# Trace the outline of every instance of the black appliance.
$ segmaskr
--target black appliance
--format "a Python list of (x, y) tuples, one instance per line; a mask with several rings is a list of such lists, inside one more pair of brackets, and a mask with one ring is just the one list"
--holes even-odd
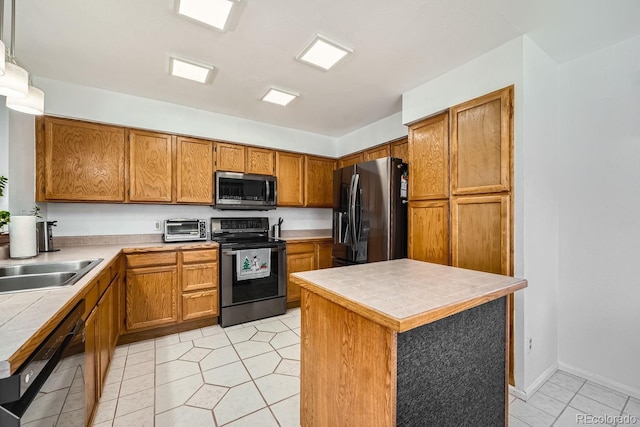
[(211, 240), (218, 242), (220, 246), (219, 268), (220, 300), (220, 326), (225, 327), (282, 314), (286, 312), (286, 242), (268, 238), (269, 224), (268, 218), (260, 217), (226, 218), (211, 218)]
[(277, 197), (276, 176), (219, 171), (215, 173), (215, 209), (240, 210), (266, 210), (275, 209)]
[(407, 165), (400, 159), (387, 157), (334, 170), (333, 231), (332, 263), (333, 267), (355, 264), (382, 261), (407, 257), (407, 207), (408, 173)]

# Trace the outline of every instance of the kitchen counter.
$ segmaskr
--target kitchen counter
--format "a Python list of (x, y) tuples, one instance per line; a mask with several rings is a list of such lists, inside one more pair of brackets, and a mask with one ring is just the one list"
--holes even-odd
[(301, 362), (301, 424), (309, 426), (332, 425), (506, 425), (508, 410), (508, 387), (510, 294), (527, 286), (526, 280), (405, 259), (291, 274), (292, 280), (302, 287)]
[(330, 239), (332, 238), (332, 229), (319, 229), (317, 230), (282, 230), (280, 235), (279, 240), (283, 240), (287, 242), (308, 241)]
[(32, 341), (38, 337), (43, 340), (46, 330), (52, 330), (51, 319), (60, 319), (81, 299), (88, 290), (90, 284), (121, 252), (128, 253), (147, 251), (160, 251), (184, 249), (211, 248), (218, 247), (216, 242), (184, 242), (182, 243), (160, 243), (64, 247), (59, 252), (41, 253), (35, 258), (20, 260), (9, 259), (0, 261), (0, 266), (22, 264), (66, 261), (70, 260), (104, 258), (102, 262), (95, 267), (72, 286), (15, 293), (0, 294), (0, 379), (9, 376), (19, 367), (12, 364), (12, 356), (28, 345), (34, 347), (39, 344)]

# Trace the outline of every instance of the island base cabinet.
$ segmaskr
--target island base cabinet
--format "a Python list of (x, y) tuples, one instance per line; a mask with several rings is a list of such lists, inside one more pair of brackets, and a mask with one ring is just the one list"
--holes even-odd
[(398, 426), (456, 426), (461, 425), (506, 426), (508, 417), (508, 387), (507, 382), (509, 297), (502, 297), (436, 321), (402, 332), (394, 331), (308, 290), (303, 288), (301, 309), (301, 423), (302, 427), (335, 425)]

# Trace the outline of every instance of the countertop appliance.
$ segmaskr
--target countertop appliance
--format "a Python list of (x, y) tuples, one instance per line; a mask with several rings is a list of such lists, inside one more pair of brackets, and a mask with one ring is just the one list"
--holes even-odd
[(240, 210), (267, 210), (276, 208), (277, 193), (276, 188), (276, 176), (217, 171), (215, 174), (215, 203), (214, 207), (217, 209)]
[(57, 225), (57, 221), (45, 221), (41, 222), (37, 222), (36, 227), (37, 227), (38, 249), (39, 252), (54, 252), (60, 250), (54, 248), (53, 237), (53, 233), (52, 228)]
[(220, 246), (219, 269), (220, 281), (220, 325), (224, 327), (282, 314), (286, 312), (286, 242), (268, 237), (269, 227), (268, 218), (260, 217), (228, 218), (211, 217), (211, 240), (218, 242)]
[(85, 425), (85, 388), (84, 371), (85, 367), (84, 340), (84, 322), (82, 318), (85, 308), (85, 301), (81, 300), (45, 340), (12, 376), (0, 380), (0, 427), (18, 427), (22, 425), (79, 426)]
[(164, 242), (200, 241), (204, 241), (207, 240), (206, 224), (206, 219), (169, 219), (164, 221), (164, 231), (163, 238)]
[(387, 157), (334, 170), (333, 232), (332, 263), (333, 267), (402, 258), (407, 257), (407, 208), (408, 172), (407, 165), (400, 159)]

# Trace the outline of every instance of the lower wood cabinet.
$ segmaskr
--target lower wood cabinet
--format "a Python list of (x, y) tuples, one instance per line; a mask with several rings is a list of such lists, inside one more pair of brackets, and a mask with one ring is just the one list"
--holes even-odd
[(333, 244), (330, 240), (326, 242), (316, 242), (315, 247), (316, 265), (317, 269), (323, 269), (332, 267), (332, 248)]
[(177, 266), (173, 265), (132, 269), (128, 269), (126, 276), (125, 315), (127, 331), (161, 326), (176, 323), (178, 319), (178, 277)]
[(204, 291), (200, 291), (185, 293), (182, 296), (182, 320), (186, 321), (208, 316), (218, 316), (218, 294), (217, 290), (206, 290)]
[(449, 265), (449, 200), (441, 200), (439, 201), (427, 201), (409, 202), (408, 209), (408, 258), (428, 262)]
[(331, 255), (332, 243), (327, 240), (320, 240), (316, 241), (310, 240), (304, 241), (287, 243), (287, 303), (292, 306), (298, 304), (301, 298), (301, 292), (300, 287), (289, 279), (289, 275), (293, 273), (331, 267)]
[(192, 320), (206, 317), (217, 316), (219, 312), (218, 307), (218, 249), (203, 249), (201, 250), (186, 250), (181, 252), (181, 266), (182, 298), (181, 317), (182, 321)]
[(85, 332), (84, 336), (85, 346), (85, 371), (84, 375), (85, 383), (85, 420), (87, 425), (89, 425), (96, 405), (98, 401), (99, 392), (98, 391), (98, 366), (97, 362), (99, 362), (96, 336), (98, 311), (94, 309), (85, 321)]

